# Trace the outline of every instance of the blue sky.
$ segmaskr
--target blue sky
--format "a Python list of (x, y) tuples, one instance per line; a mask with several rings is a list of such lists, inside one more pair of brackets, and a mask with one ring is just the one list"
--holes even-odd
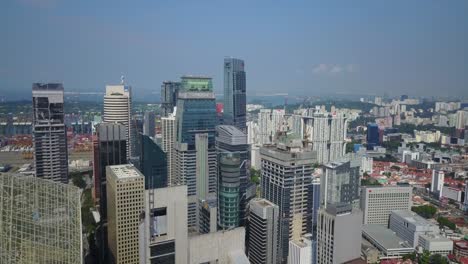
[(468, 96), (468, 1), (459, 0), (439, 1), (422, 0), (418, 1), (294, 1), (240, 0), (236, 1), (210, 0), (97, 1), (92, 0), (5, 0), (0, 11), (0, 96), (30, 97), (31, 82), (61, 81), (67, 91), (103, 91), (106, 83), (118, 83), (123, 73), (138, 97), (159, 91), (162, 80), (177, 80), (182, 74), (199, 74), (213, 76), (216, 91), (222, 93), (223, 57), (230, 56), (242, 58), (246, 63), (248, 94), (257, 95), (287, 92), (292, 95), (349, 94), (391, 94)]

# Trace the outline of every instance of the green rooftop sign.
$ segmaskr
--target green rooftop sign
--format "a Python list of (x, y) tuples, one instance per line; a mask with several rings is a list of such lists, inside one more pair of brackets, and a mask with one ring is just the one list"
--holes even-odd
[(181, 83), (182, 89), (183, 91), (192, 92), (209, 92), (213, 91), (212, 78), (208, 77), (190, 76), (184, 76), (182, 77), (181, 78)]

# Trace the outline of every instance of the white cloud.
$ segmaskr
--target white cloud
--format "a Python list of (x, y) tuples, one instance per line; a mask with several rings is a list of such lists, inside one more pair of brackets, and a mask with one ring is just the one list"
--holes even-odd
[(325, 64), (320, 64), (316, 66), (312, 69), (313, 73), (318, 74), (324, 73), (328, 72), (329, 66)]
[(338, 64), (326, 64), (322, 63), (315, 66), (312, 69), (313, 74), (321, 75), (328, 74), (334, 74), (352, 73), (357, 72), (358, 68), (357, 65), (353, 64), (342, 64), (344, 65)]
[(343, 71), (341, 66), (337, 65), (333, 66), (330, 70), (330, 73), (335, 74), (341, 73)]

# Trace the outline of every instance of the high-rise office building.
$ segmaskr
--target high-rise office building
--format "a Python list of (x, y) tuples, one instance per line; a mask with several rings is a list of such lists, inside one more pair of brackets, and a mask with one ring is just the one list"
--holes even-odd
[(334, 161), (345, 154), (345, 144), (347, 125), (347, 118), (341, 114), (330, 114), (319, 112), (313, 112), (309, 108), (309, 113), (305, 116), (303, 116), (304, 127), (303, 138), (312, 144), (312, 149), (317, 152), (317, 156), (318, 162), (322, 164)]
[(59, 83), (35, 83), (32, 85), (33, 107), (33, 135), (34, 157), (35, 171), (36, 177), (64, 183), (68, 183), (68, 155), (66, 129), (64, 122), (64, 98), (63, 100), (64, 90), (63, 85)]
[(343, 159), (336, 162), (329, 163), (323, 166), (323, 173), (320, 180), (321, 185), (320, 195), (321, 193), (321, 205), (325, 207), (329, 204), (342, 203), (348, 203), (358, 205), (360, 192), (360, 180), (359, 165), (355, 163), (361, 160), (347, 160)]
[(125, 126), (115, 123), (110, 124), (106, 123), (101, 123), (96, 126), (96, 134), (93, 138), (93, 159), (94, 197), (100, 213), (100, 222), (96, 230), (96, 240), (99, 251), (99, 256), (100, 262), (109, 262), (107, 246), (107, 191), (106, 170), (106, 166), (125, 164), (127, 163), (127, 136)]
[(279, 259), (277, 255), (278, 245), (279, 210), (278, 206), (265, 199), (255, 198), (249, 202), (249, 210), (247, 226), (247, 234), (246, 241), (247, 253), (250, 263), (255, 264), (277, 264)]
[(361, 238), (362, 234), (361, 230), (362, 226), (362, 212), (358, 209), (352, 209), (351, 204), (333, 204), (319, 210), (319, 219), (317, 229), (317, 264), (340, 264), (360, 258), (361, 252)]
[(431, 192), (435, 194), (437, 194), (442, 191), (442, 189), (444, 185), (444, 181), (445, 175), (444, 171), (438, 170), (433, 170), (432, 173), (431, 188)]
[(198, 230), (197, 226), (198, 202), (204, 200), (211, 196), (216, 196), (217, 182), (217, 155), (215, 145), (215, 137), (216, 115), (215, 98), (212, 85), (212, 79), (207, 77), (191, 76), (183, 76), (181, 79), (181, 87), (178, 94), (176, 117), (176, 142), (174, 146), (174, 156), (172, 159), (175, 165), (172, 169), (174, 174), (173, 180), (175, 184), (186, 184), (188, 187), (188, 224), (191, 231)]
[(145, 207), (144, 196), (144, 176), (132, 165), (119, 165), (109, 166), (106, 168), (107, 188), (108, 228), (108, 244), (111, 257), (111, 263), (120, 264), (140, 263), (139, 229), (142, 213)]
[(176, 128), (175, 117), (174, 113), (170, 113), (168, 117), (161, 117), (161, 145), (162, 149), (166, 154), (167, 159), (168, 163), (168, 171), (167, 169), (168, 177), (168, 185), (170, 186), (174, 185), (174, 166), (175, 168), (174, 159), (174, 145), (176, 141)]
[(144, 114), (143, 133), (145, 135), (150, 137), (154, 137), (155, 135), (155, 113), (151, 111), (146, 111)]
[(350, 155), (348, 155), (323, 166), (323, 173), (320, 180), (320, 186), (321, 206), (319, 210), (317, 226), (317, 253), (316, 255), (317, 263), (344, 263), (355, 259), (360, 258), (361, 247), (360, 243), (355, 243), (361, 239), (362, 213), (359, 209), (360, 168), (361, 158)]
[(142, 140), (141, 134), (143, 134), (143, 126), (144, 122), (141, 115), (133, 115), (130, 122), (130, 157), (129, 162), (133, 164), (140, 170), (141, 168), (139, 163), (142, 145), (141, 139)]
[[(249, 169), (249, 146), (247, 142), (246, 134), (236, 127), (234, 126), (222, 125), (216, 127), (216, 146), (219, 157), (227, 155), (236, 156), (239, 160), (239, 173), (235, 178), (232, 174), (228, 177), (233, 180), (238, 176), (238, 179), (235, 180), (239, 182), (239, 190), (238, 194), (239, 200), (239, 221), (238, 225), (243, 226), (246, 218), (246, 207), (249, 201), (253, 196), (248, 190), (255, 187), (254, 184), (249, 181), (247, 176)], [(220, 191), (219, 196), (221, 196), (225, 193), (221, 191), (224, 180), (223, 179), (223, 175), (219, 175), (219, 185), (218, 190)], [(223, 209), (220, 203), (220, 213)]]
[(379, 138), (380, 138), (379, 133), (379, 128), (377, 124), (373, 123), (369, 123), (367, 126), (367, 149), (372, 151), (375, 146), (379, 146), (380, 141)]
[(367, 186), (361, 188), (361, 209), (363, 213), (363, 225), (374, 224), (388, 226), (391, 212), (395, 210), (410, 210), (412, 205), (412, 186), (378, 187)]
[(225, 124), (233, 125), (237, 127), (242, 131), (247, 132), (246, 121), (246, 74), (244, 70), (244, 61), (236, 58), (224, 58), (224, 109), (223, 116)]
[(96, 135), (94, 139), (93, 162), (93, 171), (95, 195), (96, 202), (99, 204), (99, 210), (102, 221), (103, 220), (107, 219), (106, 182), (106, 166), (114, 165), (127, 164), (127, 139), (125, 126), (118, 124), (101, 123), (96, 126)]
[(22, 263), (26, 264), (41, 263), (60, 263), (81, 264), (83, 248), (82, 242), (81, 203), (81, 190), (74, 186), (34, 177), (27, 177), (23, 175), (3, 174), (0, 179), (0, 263)]
[(312, 234), (307, 234), (298, 240), (293, 240), (289, 242), (289, 247), (288, 264), (312, 264), (312, 249), (313, 245)]
[(140, 165), (141, 171), (145, 178), (145, 189), (149, 189), (162, 188), (167, 187), (168, 183), (167, 170), (168, 169), (166, 153), (162, 150), (160, 146), (155, 143), (153, 139), (148, 136), (140, 134), (142, 145), (141, 143)]
[(171, 113), (172, 113), (174, 108), (177, 104), (178, 93), (180, 88), (181, 84), (180, 82), (166, 81), (165, 80), (161, 86), (161, 111), (162, 109), (161, 115), (162, 117), (166, 117)]
[(144, 218), (140, 222), (139, 236), (140, 240), (140, 263), (150, 264), (155, 263), (162, 263), (185, 264), (188, 262), (187, 255), (188, 242), (187, 219), (187, 186), (178, 186), (154, 189), (144, 190), (145, 200)]
[(309, 194), (311, 187), (313, 178), (312, 174), (313, 170), (313, 163), (316, 162), (316, 153), (307, 146), (303, 146), (303, 141), (299, 139), (292, 139), (286, 136), (278, 139), (278, 144), (265, 146), (260, 149), (262, 167), (261, 188), (261, 196), (279, 206), (280, 214), (278, 256), (282, 263), (287, 262), (289, 240), (297, 240), (307, 233), (311, 233), (311, 217), (312, 215)]
[(219, 176), (218, 183), (218, 205), (219, 219), (218, 223), (221, 229), (227, 229), (234, 228), (239, 226), (240, 192), (240, 173), (241, 161), (239, 153), (220, 153), (218, 160), (219, 171), (218, 172)]
[(318, 178), (314, 178), (311, 187), (311, 194), (309, 195), (309, 199), (311, 199), (310, 203), (312, 208), (311, 210), (312, 214), (312, 221), (311, 219), (312, 225), (311, 229), (312, 228), (311, 232), (312, 236), (312, 263), (317, 263), (317, 232), (318, 214), (320, 207), (320, 198), (321, 200), (320, 191), (320, 178), (316, 177)]
[(132, 106), (131, 87), (130, 87), (123, 84), (119, 85), (106, 85), (106, 92), (104, 96), (104, 102), (103, 121), (107, 123), (117, 123), (122, 124), (125, 128), (127, 140), (126, 139), (127, 147), (127, 159), (129, 159), (132, 152), (130, 148), (131, 130), (131, 110)]

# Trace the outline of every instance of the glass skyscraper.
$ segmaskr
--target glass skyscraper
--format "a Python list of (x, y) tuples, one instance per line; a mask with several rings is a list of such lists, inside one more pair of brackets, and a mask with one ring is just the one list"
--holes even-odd
[(367, 126), (367, 149), (369, 150), (373, 150), (374, 147), (379, 145), (379, 129), (377, 124), (373, 123), (369, 123)]
[(160, 146), (155, 143), (150, 137), (145, 135), (141, 135), (141, 146), (140, 165), (142, 174), (145, 176), (145, 189), (149, 189), (162, 188), (167, 187), (167, 162), (166, 153), (164, 153)]
[(173, 108), (176, 106), (178, 93), (180, 86), (180, 82), (166, 81), (165, 80), (161, 86), (161, 116), (164, 117), (168, 116), (169, 114), (173, 112)]
[(224, 111), (223, 116), (225, 124), (233, 125), (245, 132), (246, 130), (246, 74), (244, 70), (244, 61), (236, 58), (224, 58)]
[(215, 144), (215, 128), (217, 121), (215, 98), (213, 91), (212, 79), (208, 77), (194, 76), (183, 76), (181, 79), (181, 87), (178, 94), (176, 118), (176, 140), (174, 147), (174, 183), (187, 185), (189, 202), (188, 207), (188, 224), (191, 231), (198, 230), (197, 226), (199, 214), (198, 209), (198, 201), (202, 201), (214, 196), (216, 198), (217, 180), (217, 160)]

